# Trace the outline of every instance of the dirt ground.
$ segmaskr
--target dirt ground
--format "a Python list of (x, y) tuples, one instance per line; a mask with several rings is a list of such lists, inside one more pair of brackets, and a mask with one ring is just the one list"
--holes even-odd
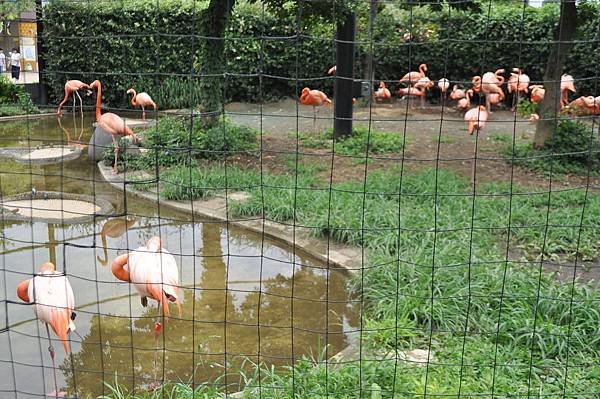
[[(407, 172), (436, 167), (450, 169), (467, 178), (471, 178), (475, 143), (477, 147), (476, 181), (480, 183), (493, 182), (510, 182), (512, 176), (514, 184), (531, 187), (549, 188), (550, 178), (511, 165), (504, 161), (500, 153), (501, 149), (512, 144), (513, 136), (518, 144), (532, 141), (536, 126), (506, 109), (494, 109), (485, 128), (477, 137), (468, 135), (462, 113), (453, 107), (444, 107), (428, 105), (422, 110), (416, 102), (398, 101), (392, 104), (378, 104), (371, 107), (354, 107), (354, 122), (356, 126), (370, 126), (374, 130), (406, 133), (406, 146), (404, 152), (376, 156), (368, 165), (369, 171), (403, 165)], [(253, 127), (262, 132), (263, 163), (273, 171), (281, 168), (285, 157), (296, 152), (296, 133), (313, 134), (313, 109), (302, 105), (291, 99), (267, 104), (230, 103), (227, 107), (227, 116), (235, 122)], [(362, 178), (366, 165), (358, 159), (336, 155), (334, 162), (334, 180), (346, 180), (350, 178)], [(305, 162), (321, 162), (328, 166), (323, 175), (330, 176), (331, 151), (300, 147)], [(552, 179), (552, 187), (584, 187), (589, 184), (584, 176), (562, 176)], [(317, 113), (316, 131), (320, 132), (333, 127), (333, 107), (321, 107)], [(600, 177), (590, 178), (589, 186), (596, 191), (600, 185)]]

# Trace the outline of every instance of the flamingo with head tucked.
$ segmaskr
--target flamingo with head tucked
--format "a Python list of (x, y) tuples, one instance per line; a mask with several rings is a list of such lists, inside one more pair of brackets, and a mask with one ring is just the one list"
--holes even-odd
[(465, 114), (464, 119), (468, 125), (468, 131), (471, 136), (474, 132), (478, 132), (484, 128), (488, 118), (488, 112), (484, 106), (481, 105), (471, 109)]
[(561, 107), (567, 106), (569, 101), (568, 98), (568, 91), (575, 93), (576, 91), (574, 84), (574, 78), (570, 75), (564, 73), (561, 77), (560, 92), (561, 90), (561, 99), (560, 103)]
[(113, 175), (118, 173), (117, 165), (119, 148), (118, 141), (119, 137), (130, 136), (133, 138), (134, 142), (137, 141), (137, 137), (129, 127), (128, 127), (123, 119), (114, 113), (108, 113), (102, 114), (101, 110), (102, 88), (100, 80), (96, 80), (89, 85), (91, 89), (97, 89), (96, 110), (96, 120), (99, 127), (107, 133), (111, 135), (114, 147), (114, 156)]
[(178, 306), (181, 315), (181, 308), (179, 298), (179, 273), (177, 264), (173, 255), (162, 247), (162, 243), (159, 237), (154, 236), (147, 241), (146, 245), (128, 253), (117, 257), (112, 263), (111, 269), (114, 276), (121, 281), (131, 282), (140, 296), (142, 306), (146, 308), (148, 298), (157, 301), (163, 316), (169, 316), (169, 302), (175, 302)]
[(152, 106), (155, 112), (157, 110), (157, 106), (148, 93), (144, 92), (137, 93), (132, 87), (127, 92), (127, 94), (131, 94), (133, 95), (131, 99), (131, 105), (135, 107), (140, 106), (142, 110), (142, 119), (145, 120), (146, 116), (145, 108)]
[(66, 354), (71, 352), (68, 336), (69, 332), (76, 331), (74, 322), (75, 316), (74, 310), (75, 306), (74, 294), (70, 282), (66, 276), (57, 271), (54, 264), (47, 262), (42, 265), (39, 272), (31, 279), (21, 282), (17, 287), (17, 296), (26, 303), (31, 303), (35, 316), (45, 324), (50, 345), (48, 349), (53, 363), (55, 392), (50, 396), (57, 396), (63, 393), (58, 391), (54, 349), (51, 342), (49, 325), (62, 343)]
[(79, 91), (86, 88), (89, 92), (90, 86), (82, 81), (76, 80), (69, 80), (65, 83), (64, 90), (64, 97), (58, 107), (57, 111), (57, 115), (61, 115), (60, 114), (61, 109), (71, 95), (73, 95), (73, 112), (75, 112), (75, 106), (76, 108), (75, 99), (75, 94), (79, 98), (81, 114), (83, 118), (83, 110), (82, 99), (80, 95), (79, 96)]
[(465, 97), (466, 95), (466, 91), (458, 86), (459, 85), (455, 85), (454, 84), (453, 89), (450, 94), (450, 98), (453, 100), (460, 100), (460, 99)]
[(480, 93), (481, 91), (481, 76), (474, 76), (471, 81), (473, 93)]
[(449, 79), (443, 78), (439, 80), (437, 85), (439, 89), (441, 94), (441, 98), (440, 99), (442, 103), (443, 103), (446, 97), (447, 90), (449, 89), (450, 85)]
[(532, 103), (537, 104), (542, 102), (544, 98), (545, 94), (545, 90), (543, 86), (541, 85), (531, 85), (530, 87), (531, 91), (531, 94), (530, 98)]

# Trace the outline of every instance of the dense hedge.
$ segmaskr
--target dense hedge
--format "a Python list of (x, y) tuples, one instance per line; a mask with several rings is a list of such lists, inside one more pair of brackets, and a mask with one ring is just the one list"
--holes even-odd
[[(197, 98), (198, 76), (193, 75), (202, 61), (198, 59), (198, 38), (189, 35), (197, 30), (201, 3), (171, 2), (148, 3), (128, 2), (69, 2), (54, 0), (45, 8), (45, 36), (48, 78), (53, 96), (61, 97), (65, 79), (101, 79), (105, 86), (105, 100), (113, 106), (123, 105), (126, 100), (125, 90), (131, 86), (154, 93), (160, 108), (181, 107)], [(541, 80), (549, 46), (546, 42), (551, 38), (558, 14), (557, 7), (526, 8), (524, 14), (521, 8), (498, 6), (477, 14), (466, 11), (446, 10), (434, 12), (427, 7), (417, 7), (410, 11), (388, 5), (379, 14), (372, 34), (376, 79), (394, 80), (423, 61), (429, 65), (429, 77), (436, 79), (445, 76), (453, 81), (469, 80), (472, 75), (491, 70), (520, 66), (535, 80)], [(298, 23), (295, 16), (281, 17), (262, 12), (258, 7), (242, 3), (236, 7), (227, 35), (226, 50), (227, 69), (225, 95), (228, 99), (243, 101), (275, 98), (293, 95), (305, 85), (332, 91), (332, 80), (325, 72), (335, 61), (333, 34), (333, 26), (314, 16)], [(579, 42), (574, 47), (567, 62), (567, 70), (578, 79), (579, 92), (594, 94), (597, 74), (596, 65), (600, 55), (597, 24), (600, 17), (600, 7), (584, 3), (578, 6), (580, 17)], [(364, 55), (368, 48), (370, 35), (366, 15), (359, 18), (356, 76), (362, 76)], [(413, 41), (405, 41), (410, 25)], [(171, 85), (173, 89), (167, 90), (165, 85)]]

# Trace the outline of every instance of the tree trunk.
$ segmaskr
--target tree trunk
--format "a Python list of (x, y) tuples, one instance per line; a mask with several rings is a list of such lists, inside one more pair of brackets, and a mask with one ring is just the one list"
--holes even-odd
[(549, 54), (544, 75), (544, 79), (545, 93), (543, 102), (540, 105), (540, 119), (538, 122), (534, 139), (534, 147), (539, 148), (544, 147), (548, 139), (552, 137), (556, 124), (558, 114), (560, 110), (560, 82), (565, 62), (568, 54), (573, 44), (572, 41), (575, 35), (577, 24), (577, 11), (575, 2), (572, 0), (562, 0), (561, 4), (560, 19), (554, 35), (555, 42), (552, 46)]
[(199, 32), (201, 37), (199, 50), (200, 58), (200, 109), (203, 115), (203, 121), (209, 125), (213, 124), (221, 114), (224, 100), (223, 92), (224, 82), (224, 57), (225, 41), (223, 37), (233, 10), (235, 4), (235, 0), (211, 0), (209, 6), (201, 13)]

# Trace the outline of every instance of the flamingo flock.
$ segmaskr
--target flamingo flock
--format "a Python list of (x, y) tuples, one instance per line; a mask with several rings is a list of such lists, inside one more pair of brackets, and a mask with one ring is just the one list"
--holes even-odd
[[(48, 339), (50, 343), (48, 350), (52, 361), (54, 374), (54, 391), (48, 396), (55, 397), (64, 397), (65, 393), (58, 390), (56, 373), (55, 354), (50, 333), (50, 328), (63, 345), (64, 351), (67, 355), (71, 353), (69, 334), (77, 329), (74, 323), (76, 318), (75, 307), (75, 295), (69, 280), (65, 274), (57, 271), (54, 264), (48, 262), (41, 265), (39, 272), (31, 278), (20, 283), (17, 287), (17, 295), (23, 302), (31, 304), (35, 316), (45, 325)], [(181, 317), (181, 306), (179, 292), (179, 271), (174, 256), (164, 248), (159, 237), (154, 236), (147, 241), (146, 245), (116, 258), (112, 263), (112, 272), (116, 279), (127, 282), (132, 284), (140, 296), (142, 306), (147, 307), (149, 298), (156, 301), (163, 317), (170, 316), (168, 303), (173, 302), (177, 304)], [(156, 343), (163, 325), (156, 320), (154, 330)]]
[[(415, 71), (410, 71), (402, 76), (398, 81), (400, 87), (396, 89), (395, 93), (402, 98), (410, 97), (419, 98), (421, 108), (425, 107), (428, 92), (436, 86), (440, 94), (440, 103), (446, 105), (448, 99), (456, 102), (457, 109), (466, 111), (465, 118), (467, 125), (467, 131), (471, 134), (477, 132), (483, 128), (493, 108), (505, 100), (508, 92), (512, 97), (511, 111), (515, 112), (520, 100), (529, 97), (530, 103), (537, 104), (543, 102), (545, 94), (545, 86), (538, 84), (532, 84), (532, 80), (521, 68), (515, 67), (511, 69), (507, 79), (504, 75), (506, 70), (501, 68), (494, 71), (489, 71), (480, 76), (473, 76), (469, 85), (463, 85), (459, 83), (452, 85), (448, 78), (441, 78), (436, 82), (427, 77), (428, 65), (422, 62)], [(575, 80), (572, 75), (564, 74), (561, 79), (560, 92), (560, 108), (567, 111), (591, 113), (593, 115), (600, 115), (600, 97), (586, 96), (570, 101), (569, 96), (577, 92), (575, 86)], [(300, 103), (306, 105), (313, 106), (313, 116), (316, 121), (316, 107), (332, 104), (330, 98), (323, 92), (305, 87), (302, 92)], [(393, 99), (391, 90), (382, 80), (378, 88), (373, 91), (373, 98), (376, 103), (388, 102)], [(479, 96), (483, 96), (485, 101), (484, 112), (479, 104)], [(540, 119), (538, 114), (531, 114), (528, 119), (534, 122)], [(337, 69), (335, 65), (326, 72), (331, 75), (336, 75)], [(477, 120), (472, 119), (476, 116)]]

